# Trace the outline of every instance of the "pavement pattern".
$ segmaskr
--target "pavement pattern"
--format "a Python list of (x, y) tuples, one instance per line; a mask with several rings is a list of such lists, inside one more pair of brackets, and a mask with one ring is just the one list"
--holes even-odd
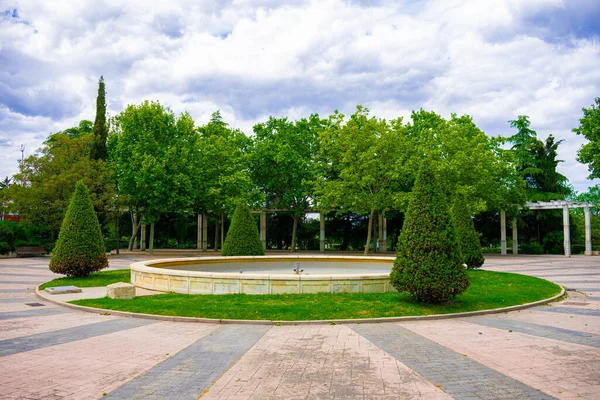
[[(485, 269), (523, 273), (554, 281), (569, 289), (567, 299), (548, 305), (502, 314), (431, 321), (331, 325), (327, 324), (290, 326), (228, 325), (159, 321), (88, 313), (62, 307), (37, 298), (34, 293), (35, 286), (56, 277), (48, 269), (49, 258), (0, 258), (0, 398), (7, 399), (429, 399), (600, 399), (600, 257), (524, 256), (491, 255), (486, 258)], [(146, 258), (136, 253), (110, 257), (110, 269), (127, 268), (130, 263)]]

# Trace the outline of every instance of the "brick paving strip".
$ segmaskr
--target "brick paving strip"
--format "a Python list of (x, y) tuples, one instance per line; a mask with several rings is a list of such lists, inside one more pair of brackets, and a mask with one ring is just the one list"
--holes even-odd
[(33, 288), (24, 288), (20, 289), (0, 289), (0, 293), (14, 293), (29, 292), (33, 292), (36, 290)]
[(32, 297), (28, 297), (30, 298), (0, 298), (0, 303), (22, 303), (32, 301), (35, 299)]
[(554, 398), (458, 353), (398, 325), (383, 323), (381, 324), (364, 324), (348, 326), (353, 330), (379, 347), (422, 376), (440, 387), (457, 400), (530, 399), (550, 399)]
[(38, 286), (39, 282), (40, 279), (30, 280), (29, 281), (25, 280), (10, 280), (12, 281), (4, 280), (0, 275), (0, 284), (6, 284), (16, 285), (18, 284)]
[(153, 321), (138, 319), (118, 319), (75, 327), (44, 333), (21, 337), (14, 338), (0, 341), (0, 357), (6, 356), (29, 351), (90, 338), (116, 332), (117, 332), (155, 323), (157, 321)]
[(596, 278), (600, 277), (600, 273), (568, 273), (564, 274), (549, 274), (541, 276), (540, 277), (547, 278), (551, 278), (570, 277), (577, 277), (581, 276), (588, 277), (592, 277)]
[(50, 272), (48, 265), (35, 266), (35, 264), (31, 265), (0, 265), (0, 269), (7, 268), (7, 269), (26, 270), (46, 271)]
[(280, 326), (272, 328), (202, 396), (202, 400), (273, 400), (306, 399), (314, 400), (353, 399), (385, 400), (412, 399), (447, 400), (451, 397), (381, 349), (344, 325), (319, 325)]
[(484, 317), (473, 317), (466, 320), (470, 323), (486, 326), (498, 329), (507, 330), (540, 337), (593, 347), (600, 348), (600, 335), (586, 332), (582, 332), (561, 328), (514, 320)]
[(34, 309), (22, 311), (0, 312), (0, 321), (13, 319), (20, 318), (27, 318), (45, 316), (50, 315), (63, 314), (70, 311), (60, 308), (43, 308), (41, 309)]
[(551, 312), (558, 313), (572, 314), (590, 316), (600, 317), (600, 310), (586, 309), (583, 308), (567, 307), (562, 306), (558, 307), (551, 306), (549, 307), (543, 307), (535, 308), (535, 311)]
[(600, 287), (595, 288), (585, 287), (574, 286), (566, 284), (565, 286), (567, 286), (567, 291), (575, 290), (581, 292), (590, 292), (599, 293), (600, 291)]
[(197, 399), (204, 390), (208, 388), (262, 337), (272, 327), (259, 325), (227, 325), (202, 338), (156, 366), (140, 376), (130, 381), (107, 395), (104, 399)]
[(50, 274), (43, 274), (23, 273), (10, 273), (3, 272), (1, 273), (0, 274), (0, 279), (16, 277), (28, 277), (40, 279), (48, 279), (46, 278), (53, 276)]

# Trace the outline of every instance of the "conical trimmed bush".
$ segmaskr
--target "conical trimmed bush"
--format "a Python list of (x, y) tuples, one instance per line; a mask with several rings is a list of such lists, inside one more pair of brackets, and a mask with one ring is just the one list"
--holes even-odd
[(419, 302), (430, 303), (443, 303), (464, 292), (469, 284), (459, 247), (444, 193), (432, 170), (429, 162), (423, 162), (413, 189), (413, 194), (399, 240), (396, 259), (390, 277), (391, 284), (399, 291), (411, 293)]
[(251, 214), (250, 208), (241, 202), (236, 208), (222, 250), (222, 256), (252, 256), (265, 254), (256, 224)]
[(107, 267), (108, 261), (100, 226), (90, 198), (88, 188), (79, 180), (72, 196), (71, 201), (62, 224), (58, 239), (52, 253), (52, 257), (48, 268), (53, 272), (73, 277), (83, 277)]
[(464, 194), (456, 194), (453, 204), (452, 211), (452, 215), (458, 238), (459, 245), (464, 262), (470, 270), (481, 267), (484, 262), (484, 258), (479, 239), (479, 235), (475, 229), (473, 220), (468, 208)]

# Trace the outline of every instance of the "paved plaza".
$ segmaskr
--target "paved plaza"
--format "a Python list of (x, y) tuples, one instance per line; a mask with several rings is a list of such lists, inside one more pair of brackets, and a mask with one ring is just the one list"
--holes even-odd
[[(87, 313), (59, 306), (35, 297), (35, 286), (56, 277), (48, 269), (49, 258), (0, 258), (0, 399), (13, 399), (293, 399), (600, 399), (600, 257), (526, 256), (492, 256), (486, 258), (485, 269), (523, 273), (548, 279), (567, 287), (568, 297), (559, 302), (515, 312), (466, 318), (388, 323), (279, 326), (170, 322)], [(110, 269), (126, 268), (131, 262), (142, 260), (141, 256), (126, 255), (110, 257)]]

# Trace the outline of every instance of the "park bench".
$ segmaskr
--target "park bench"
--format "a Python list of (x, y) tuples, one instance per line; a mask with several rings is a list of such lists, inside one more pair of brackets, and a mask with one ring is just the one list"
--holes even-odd
[(22, 246), (20, 247), (15, 247), (15, 252), (18, 258), (19, 257), (30, 257), (41, 256), (47, 253), (44, 247), (40, 246)]

